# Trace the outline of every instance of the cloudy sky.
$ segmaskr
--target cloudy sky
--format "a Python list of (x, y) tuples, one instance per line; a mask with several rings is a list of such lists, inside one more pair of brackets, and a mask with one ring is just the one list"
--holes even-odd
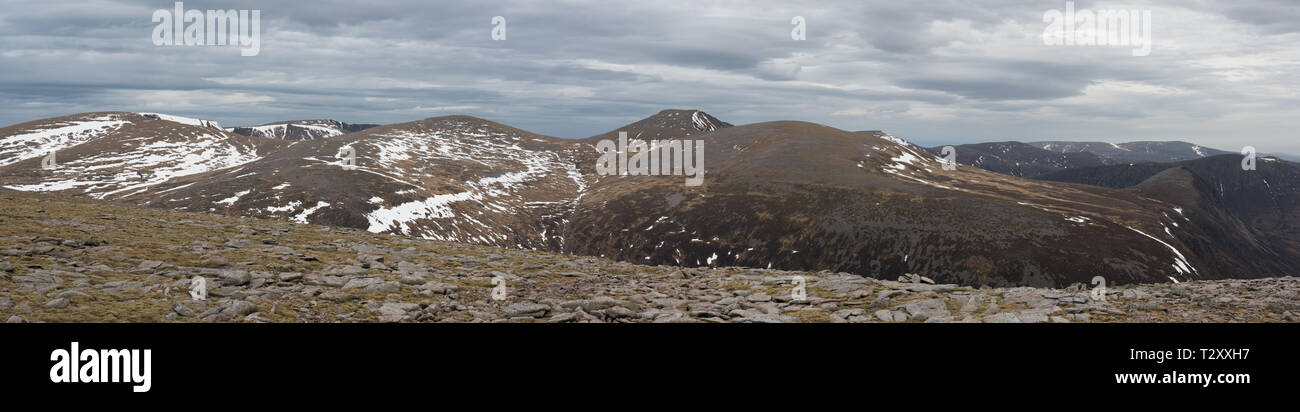
[[(555, 137), (584, 137), (607, 131), (667, 108), (699, 108), (733, 124), (778, 120), (808, 120), (850, 130), (881, 129), (922, 144), (1007, 140), (1186, 140), (1232, 151), (1249, 144), (1264, 152), (1300, 152), (1300, 5), (1292, 0), (1256, 1), (1075, 2), (1076, 10), (1138, 9), (1151, 11), (1152, 42), (1149, 56), (1133, 57), (1131, 47), (1044, 45), (1045, 12), (1065, 9), (1065, 1), (994, 0), (974, 1), (524, 1), (185, 1), (186, 9), (261, 9), (261, 52), (245, 58), (233, 47), (158, 47), (151, 40), (154, 10), (174, 8), (173, 1), (0, 1), (0, 125), (66, 114), (105, 110), (154, 111), (216, 120), (227, 126), (306, 118), (328, 118), (357, 123), (394, 123), (450, 114), (471, 114)], [(506, 41), (492, 40), (492, 16), (506, 17)], [(806, 20), (806, 40), (791, 40), (793, 16)]]

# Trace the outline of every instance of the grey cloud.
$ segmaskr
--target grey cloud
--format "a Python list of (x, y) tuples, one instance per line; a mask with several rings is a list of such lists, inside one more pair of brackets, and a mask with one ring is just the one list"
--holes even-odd
[[(1226, 33), (1242, 27), (1268, 36), (1241, 39), (1235, 48), (1203, 49), (1191, 43), (1179, 50), (1155, 50), (1149, 59), (1117, 58), (1126, 52), (1054, 48), (1033, 43), (1045, 10), (1064, 8), (1064, 2), (1027, 0), (902, 2), (890, 1), (666, 1), (652, 2), (569, 1), (428, 2), (412, 0), (277, 2), (242, 0), (186, 1), (188, 8), (262, 9), (263, 49), (258, 57), (242, 58), (234, 47), (154, 47), (149, 40), (151, 10), (171, 6), (172, 1), (100, 0), (74, 3), (0, 0), (0, 103), (0, 125), (83, 111), (123, 109), (150, 103), (134, 97), (173, 93), (244, 102), (180, 108), (177, 114), (211, 118), (230, 125), (327, 116), (350, 122), (397, 122), (453, 113), (477, 115), (543, 134), (570, 137), (593, 136), (666, 108), (700, 108), (733, 123), (786, 119), (815, 121), (846, 129), (886, 129), (899, 136), (940, 141), (1058, 133), (1155, 139), (1201, 133), (1210, 145), (1221, 129), (1264, 134), (1284, 142), (1274, 126), (1250, 126), (1262, 119), (1232, 120), (1250, 115), (1283, 122), (1296, 118), (1296, 97), (1277, 91), (1290, 86), (1279, 73), (1292, 73), (1299, 64), (1278, 35), (1297, 32), (1297, 8), (1283, 0), (1239, 4), (1154, 2), (1152, 8), (1183, 8), (1224, 16)], [(789, 20), (794, 14), (807, 18), (809, 40), (791, 41)], [(1027, 29), (1026, 39), (999, 39), (991, 35), (1011, 21)], [(1114, 97), (1116, 82), (1171, 91)], [(490, 40), (491, 16), (507, 16), (508, 41)], [(960, 23), (981, 32), (980, 36), (932, 30), (936, 23)], [(968, 52), (961, 47), (1002, 40), (990, 53)], [(1300, 152), (1300, 142), (1279, 149)], [(1267, 59), (1251, 59), (1254, 52), (1267, 53)], [(1078, 7), (1096, 7), (1094, 2), (1080, 1)]]

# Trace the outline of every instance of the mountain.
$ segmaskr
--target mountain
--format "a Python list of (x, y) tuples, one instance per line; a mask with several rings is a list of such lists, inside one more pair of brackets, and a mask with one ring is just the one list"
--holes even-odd
[[(157, 207), (258, 217), (280, 218), (300, 222), (360, 228), (374, 232), (527, 249), (546, 249), (563, 241), (558, 236), (569, 203), (582, 193), (584, 181), (571, 157), (583, 146), (575, 141), (543, 136), (470, 116), (448, 116), (376, 127), (323, 139), (294, 142), (287, 147), (254, 162), (217, 173), (175, 179), (129, 200)], [(346, 158), (355, 156), (355, 164), (349, 165)]]
[(1029, 144), (1047, 150), (1059, 153), (1076, 153), (1085, 152), (1120, 161), (1149, 162), (1174, 162), (1232, 153), (1230, 152), (1201, 146), (1191, 143), (1179, 141), (1144, 141), (1121, 143), (1051, 141), (1030, 142)]
[(627, 132), (629, 140), (644, 140), (680, 139), (690, 136), (703, 134), (726, 128), (734, 126), (700, 110), (668, 109), (646, 118), (607, 132), (579, 140), (592, 144), (601, 139), (616, 140), (619, 132)]
[[(1098, 166), (1112, 163), (1112, 160), (1090, 152), (1055, 152), (1020, 142), (1008, 141), (958, 145), (954, 147), (957, 154), (957, 163), (968, 165), (991, 171), (1015, 176), (1032, 178), (1036, 176), (1064, 169), (1073, 168)], [(943, 145), (925, 149), (936, 156), (942, 156)]]
[(1228, 249), (1217, 259), (1205, 261), (1205, 265), (1220, 277), (1235, 277), (1243, 268), (1254, 267), (1267, 273), (1282, 274), (1291, 272), (1300, 262), (1300, 255), (1293, 251), (1277, 250), (1267, 231), (1261, 231), (1246, 224), (1223, 202), (1223, 198), (1213, 188), (1211, 184), (1187, 167), (1177, 166), (1164, 170), (1128, 189), (1143, 196), (1164, 201), (1176, 206), (1176, 215), (1167, 215), (1162, 223), (1167, 234), (1174, 236), (1194, 253), (1203, 255), (1211, 249)]
[(1087, 184), (1115, 188), (1133, 187), (1171, 168), (1186, 169), (1205, 182), (1206, 190), (1217, 198), (1226, 210), (1259, 233), (1264, 245), (1279, 257), (1271, 259), (1288, 265), (1280, 272), (1291, 273), (1300, 265), (1300, 164), (1271, 157), (1259, 157), (1254, 170), (1242, 170), (1243, 156), (1230, 154), (1174, 163), (1141, 163), (1066, 170), (1041, 176), (1045, 180)]
[[(153, 113), (97, 112), (52, 118), (0, 128), (0, 175), (5, 187), (18, 190), (64, 192), (104, 199), (115, 199), (149, 191), (153, 186), (176, 179), (250, 163), (284, 146), (283, 142), (237, 135), (223, 131), (215, 122)], [(54, 152), (54, 168), (47, 169), (42, 166), (42, 159)]]
[(270, 123), (257, 126), (242, 126), (225, 129), (227, 131), (241, 135), (292, 140), (315, 140), (359, 131), (378, 126), (374, 124), (352, 124), (326, 119), (318, 119), (316, 120), (299, 120)]
[[(1093, 187), (1036, 182), (970, 168), (944, 172), (937, 158), (887, 134), (854, 133), (804, 122), (772, 122), (731, 127), (691, 137), (706, 141), (706, 184), (697, 188), (685, 187), (677, 177), (606, 176), (592, 183), (569, 223), (568, 252), (650, 264), (757, 267), (841, 271), (884, 279), (917, 272), (945, 283), (1003, 285), (1062, 285), (1085, 281), (1104, 273), (1111, 282), (1155, 282), (1223, 276), (1202, 271), (1203, 263), (1226, 250), (1207, 250), (1201, 255), (1191, 255), (1160, 225), (1164, 215), (1175, 213), (1172, 206), (1136, 194)], [(1251, 265), (1247, 272), (1267, 269)]]
[[(950, 284), (1000, 286), (1065, 286), (1105, 275), (1110, 284), (1165, 282), (1228, 277), (1257, 277), (1276, 272), (1280, 266), (1258, 261), (1273, 246), (1250, 238), (1211, 201), (1186, 221), (1175, 218), (1190, 209), (1147, 191), (1033, 180), (967, 167), (944, 171), (937, 156), (904, 140), (879, 131), (851, 132), (807, 122), (783, 121), (734, 126), (698, 110), (669, 110), (587, 139), (559, 139), (468, 116), (444, 116), (307, 140), (242, 136), (198, 122), (174, 122), (131, 114), (87, 114), (73, 120), (48, 119), (1, 134), (2, 147), (25, 158), (0, 170), (0, 183), (28, 192), (77, 187), (40, 169), (38, 154), (21, 150), (38, 136), (71, 145), (73, 163), (83, 158), (114, 158), (117, 165), (182, 163), (193, 166), (185, 172), (133, 184), (115, 171), (113, 184), (71, 194), (111, 198), (123, 203), (212, 214), (275, 219), (361, 229), (369, 232), (484, 245), (603, 257), (649, 265), (741, 267), (843, 272), (888, 280), (912, 273)], [(625, 130), (632, 141), (685, 139), (703, 143), (705, 174), (702, 186), (687, 186), (683, 176), (598, 175), (596, 145), (603, 139), (614, 139)], [(1006, 165), (1022, 159), (1066, 168), (1088, 155), (1012, 154), (987, 146), (984, 151)], [(195, 150), (242, 154), (225, 162), (184, 162)], [(115, 167), (104, 161), (76, 169), (92, 176)], [(140, 152), (139, 144), (161, 141), (173, 152)], [(1233, 205), (1220, 195), (1225, 209)]]

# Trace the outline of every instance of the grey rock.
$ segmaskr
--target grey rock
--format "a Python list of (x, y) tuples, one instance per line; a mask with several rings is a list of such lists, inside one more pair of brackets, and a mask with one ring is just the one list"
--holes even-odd
[(365, 290), (369, 291), (392, 292), (396, 292), (400, 291), (401, 287), (400, 283), (396, 281), (385, 281), (366, 287)]
[(893, 312), (889, 310), (881, 309), (874, 312), (874, 316), (878, 319), (885, 322), (895, 322)]
[(625, 307), (619, 306), (615, 306), (601, 311), (606, 317), (612, 319), (616, 319), (632, 317), (635, 313), (629, 309)]
[(908, 273), (899, 277), (897, 281), (903, 283), (917, 283), (934, 284), (933, 280), (927, 277), (921, 276), (917, 274), (912, 273)]
[(571, 312), (567, 312), (558, 314), (551, 317), (547, 322), (550, 323), (565, 323), (576, 322), (578, 319), (578, 314)]
[(218, 268), (219, 267), (224, 267), (229, 265), (228, 259), (219, 255), (211, 255), (213, 256), (208, 256), (202, 259), (200, 263), (201, 266)]
[[(628, 308), (633, 310), (638, 309), (638, 305), (633, 302), (606, 297), (596, 297), (598, 298), (561, 302), (560, 307), (571, 310), (577, 308), (581, 308), (587, 312), (592, 312), (606, 309), (612, 307), (619, 306)], [(675, 307), (679, 302), (673, 302)]]
[(221, 284), (228, 286), (236, 286), (248, 284), (251, 279), (251, 275), (248, 271), (242, 270), (223, 270), (218, 275), (218, 279)]
[(331, 290), (320, 294), (320, 298), (328, 301), (341, 303), (360, 299), (359, 297), (348, 293), (336, 290)]
[(327, 275), (340, 276), (358, 276), (363, 275), (367, 272), (364, 268), (357, 266), (346, 266), (338, 268), (326, 272)]
[(59, 298), (51, 301), (43, 305), (48, 308), (64, 308), (68, 307), (70, 302), (67, 298)]
[(846, 309), (837, 311), (832, 314), (843, 319), (847, 320), (853, 317), (865, 316), (867, 310), (858, 308), (852, 309)]
[(15, 270), (14, 266), (10, 263), (6, 261), (0, 261), (0, 271), (8, 272), (12, 272)]
[(916, 284), (907, 284), (900, 287), (904, 290), (914, 292), (923, 292), (946, 293), (957, 290), (957, 286), (950, 284), (930, 284), (918, 283)]
[(419, 290), (430, 292), (430, 294), (441, 294), (445, 295), (459, 290), (459, 287), (454, 285), (430, 281), (432, 282), (426, 282), (416, 287)]
[(547, 305), (535, 303), (517, 302), (509, 305), (506, 309), (507, 315), (512, 318), (519, 317), (525, 317), (538, 318), (543, 316), (551, 309)]
[(379, 278), (354, 278), (347, 281), (342, 285), (342, 289), (365, 289), (383, 283), (383, 280)]
[(850, 277), (836, 277), (820, 280), (813, 285), (819, 288), (828, 291), (840, 293), (848, 292), (867, 287), (871, 285), (871, 281), (865, 278), (858, 276), (852, 276)]
[(1050, 319), (1048, 315), (1039, 311), (1027, 310), (1016, 312), (1016, 318), (1018, 318), (1021, 323), (1047, 323)]
[(772, 314), (751, 310), (742, 310), (744, 311), (739, 311), (740, 319), (734, 319), (731, 321), (738, 323), (792, 323), (797, 322), (797, 319), (787, 316), (776, 314)]
[(418, 311), (420, 308), (418, 304), (413, 303), (387, 302), (379, 307), (378, 311), (380, 314), (380, 320), (384, 322), (398, 322), (407, 319), (410, 312)]
[(986, 323), (1022, 323), (1015, 313), (1005, 312), (984, 317), (982, 321)]
[(195, 314), (194, 310), (180, 303), (174, 303), (172, 307), (174, 313), (184, 317), (190, 317)]
[(934, 317), (945, 317), (951, 315), (944, 301), (939, 299), (927, 299), (925, 300), (915, 301), (904, 305), (904, 309), (910, 314), (912, 319), (923, 320)]
[(242, 300), (232, 300), (227, 306), (226, 312), (227, 311), (237, 316), (242, 317), (258, 311), (258, 309), (256, 305), (250, 302)]
[(7, 319), (6, 323), (27, 323), (27, 322), (23, 317), (16, 315), (12, 315)]

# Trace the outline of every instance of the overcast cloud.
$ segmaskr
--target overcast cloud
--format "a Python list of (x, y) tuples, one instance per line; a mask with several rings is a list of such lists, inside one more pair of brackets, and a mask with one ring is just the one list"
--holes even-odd
[[(925, 145), (1000, 140), (1184, 140), (1232, 151), (1251, 144), (1263, 152), (1300, 153), (1300, 11), (1300, 4), (1289, 0), (1248, 2), (1196, 1), (1075, 2), (1079, 9), (1149, 9), (1153, 19), (1151, 55), (1134, 58), (1129, 47), (1073, 47), (1044, 45), (1044, 12), (1065, 9), (1065, 1), (782, 1), (364, 1), (185, 1), (186, 9), (259, 9), (262, 14), (261, 54), (244, 58), (232, 47), (156, 47), (151, 41), (153, 10), (173, 8), (173, 1), (0, 1), (0, 124), (99, 110), (156, 111), (216, 120), (227, 126), (306, 118), (330, 118), (353, 123), (394, 123), (450, 114), (470, 114), (555, 137), (584, 137), (608, 131), (666, 108), (699, 108), (733, 124), (778, 120), (807, 120), (849, 130), (881, 129)], [(491, 18), (498, 15), (507, 18), (507, 40), (493, 42)], [(790, 39), (793, 16), (807, 19), (807, 41)]]

